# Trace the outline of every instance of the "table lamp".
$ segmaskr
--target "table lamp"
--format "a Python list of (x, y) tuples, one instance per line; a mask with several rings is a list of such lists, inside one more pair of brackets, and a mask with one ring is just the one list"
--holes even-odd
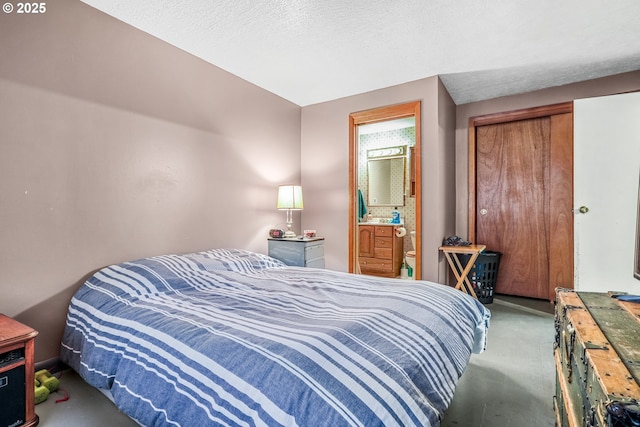
[(302, 187), (294, 185), (283, 185), (278, 188), (277, 210), (287, 210), (286, 218), (287, 230), (285, 233), (284, 238), (295, 238), (296, 234), (291, 230), (293, 222), (292, 215), (292, 210), (302, 210), (303, 206)]

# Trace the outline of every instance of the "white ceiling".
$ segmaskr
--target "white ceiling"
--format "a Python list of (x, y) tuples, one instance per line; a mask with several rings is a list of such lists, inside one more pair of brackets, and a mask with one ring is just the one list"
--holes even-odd
[(640, 69), (640, 0), (297, 0), (81, 0), (92, 6), (221, 68), (301, 106), (305, 106), (437, 75), (441, 77), (456, 105), (611, 75)]

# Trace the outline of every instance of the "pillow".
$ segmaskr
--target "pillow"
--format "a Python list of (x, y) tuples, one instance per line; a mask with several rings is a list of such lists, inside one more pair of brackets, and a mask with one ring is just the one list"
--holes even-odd
[(240, 249), (214, 249), (186, 255), (185, 256), (200, 264), (204, 270), (209, 271), (221, 270), (241, 272), (254, 272), (270, 268), (275, 268), (286, 267), (286, 264), (276, 259), (263, 254)]

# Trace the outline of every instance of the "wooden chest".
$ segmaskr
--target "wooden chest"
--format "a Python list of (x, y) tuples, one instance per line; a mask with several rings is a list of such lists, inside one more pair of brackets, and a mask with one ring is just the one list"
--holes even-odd
[(569, 290), (557, 289), (555, 324), (556, 333), (554, 351), (557, 376), (554, 402), (558, 426), (600, 426), (605, 427), (640, 426), (640, 304), (620, 301), (606, 293), (575, 292)]

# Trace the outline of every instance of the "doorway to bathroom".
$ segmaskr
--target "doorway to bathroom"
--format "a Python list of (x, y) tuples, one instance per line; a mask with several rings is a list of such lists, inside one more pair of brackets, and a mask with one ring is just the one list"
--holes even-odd
[(385, 107), (350, 114), (350, 185), (349, 272), (389, 277), (401, 276), (401, 266), (411, 267), (403, 271), (405, 277), (411, 272), (411, 278), (421, 278), (420, 233), (421, 222), (420, 165), (420, 101)]

